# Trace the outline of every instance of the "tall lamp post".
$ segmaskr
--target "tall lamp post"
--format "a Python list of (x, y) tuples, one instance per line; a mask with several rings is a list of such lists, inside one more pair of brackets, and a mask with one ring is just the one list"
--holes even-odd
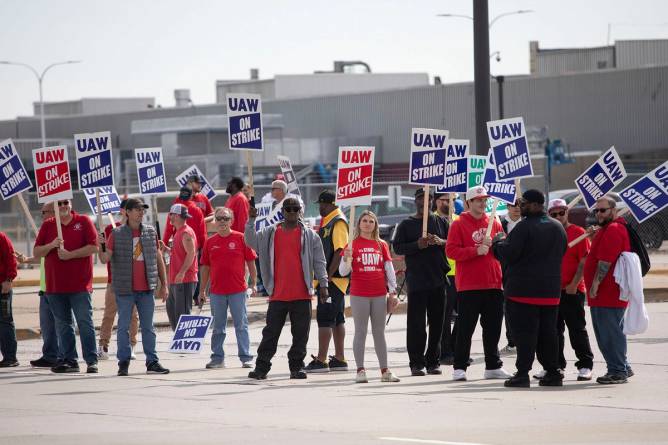
[(54, 63), (46, 67), (41, 74), (34, 68), (30, 65), (18, 62), (4, 61), (0, 61), (0, 64), (20, 66), (27, 68), (34, 74), (38, 81), (39, 89), (40, 117), (41, 139), (41, 146), (46, 147), (45, 120), (44, 112), (43, 89), (43, 80), (45, 75), (52, 67), (60, 65), (73, 64), (79, 63), (82, 61), (67, 61)]

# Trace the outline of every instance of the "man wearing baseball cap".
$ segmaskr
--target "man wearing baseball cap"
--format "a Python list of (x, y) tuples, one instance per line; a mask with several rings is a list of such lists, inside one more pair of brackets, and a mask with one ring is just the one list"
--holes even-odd
[(190, 314), (195, 290), (198, 280), (197, 241), (193, 229), (186, 224), (187, 219), (192, 218), (187, 208), (182, 204), (173, 204), (170, 209), (168, 217), (172, 225), (176, 230), (171, 248), (164, 247), (170, 253), (169, 278), (169, 295), (166, 305), (167, 312), (172, 331), (176, 328), (179, 318), (183, 314)]
[(503, 233), (502, 225), (497, 220), (493, 221), (490, 237), (486, 235), (489, 219), (485, 212), (488, 196), (487, 190), (481, 186), (474, 186), (467, 191), (466, 198), (469, 210), (462, 213), (458, 219), (452, 223), (447, 241), (446, 250), (447, 256), (457, 262), (456, 284), (458, 295), (458, 315), (453, 376), (453, 380), (464, 382), (467, 378), (466, 371), (468, 367), (472, 338), (479, 317), (483, 332), (483, 345), (485, 357), (484, 379), (504, 379), (512, 376), (502, 368), (503, 363), (500, 358), (498, 347), (503, 317), (503, 300), (501, 264), (491, 253), (492, 237), (499, 233)]
[(192, 175), (188, 177), (187, 185), (192, 189), (192, 199), (193, 203), (201, 210), (204, 218), (205, 223), (213, 221), (213, 213), (214, 211), (210, 201), (206, 195), (201, 192), (201, 178), (197, 175)]

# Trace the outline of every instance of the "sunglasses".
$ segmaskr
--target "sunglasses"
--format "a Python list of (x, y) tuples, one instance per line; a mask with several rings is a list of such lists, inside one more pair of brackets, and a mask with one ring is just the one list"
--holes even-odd
[(556, 218), (558, 216), (564, 216), (566, 212), (563, 209), (562, 211), (556, 212), (551, 212), (550, 215), (551, 217)]
[(59, 207), (66, 206), (70, 205), (70, 202), (66, 200), (67, 201), (58, 201), (58, 205)]
[(292, 213), (296, 213), (300, 211), (302, 207), (298, 206), (287, 206), (282, 208), (284, 212)]
[(599, 213), (603, 213), (612, 208), (597, 208), (592, 210), (592, 212), (595, 214)]
[(224, 221), (226, 222), (231, 221), (232, 218), (228, 216), (217, 216), (216, 215), (215, 220), (219, 222)]

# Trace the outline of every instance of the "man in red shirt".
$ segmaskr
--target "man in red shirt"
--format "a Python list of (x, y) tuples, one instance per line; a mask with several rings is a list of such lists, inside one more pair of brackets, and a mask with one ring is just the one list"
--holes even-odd
[(87, 364), (87, 373), (97, 373), (97, 354), (94, 327), (92, 317), (92, 302), (91, 298), (93, 269), (92, 257), (97, 251), (97, 234), (94, 225), (87, 216), (78, 214), (72, 210), (70, 199), (64, 199), (57, 202), (61, 222), (63, 239), (58, 238), (55, 218), (48, 219), (41, 226), (35, 242), (33, 252), (35, 257), (45, 257), (46, 294), (56, 322), (56, 328), (63, 361), (50, 369), (56, 373), (80, 372), (75, 347), (75, 329), (72, 317), (73, 312), (79, 329), (83, 356)]
[(197, 175), (193, 175), (188, 178), (188, 186), (192, 189), (193, 193), (192, 200), (197, 207), (202, 211), (204, 218), (205, 223), (213, 221), (214, 217), (214, 210), (208, 197), (201, 192), (201, 178)]
[(19, 365), (16, 357), (17, 347), (17, 343), (16, 334), (12, 311), (12, 283), (17, 275), (17, 264), (12, 243), (10, 239), (6, 236), (4, 232), (0, 232), (0, 281), (1, 285), (0, 298), (0, 351), (2, 354), (2, 359), (0, 362), (0, 368), (9, 367), (15, 367)]
[[(193, 230), (196, 237), (198, 249), (199, 249), (203, 246), (206, 239), (207, 232), (202, 211), (196, 206), (192, 200), (192, 195), (193, 191), (188, 187), (182, 187), (180, 190), (179, 195), (173, 204), (181, 204), (187, 207), (190, 218), (188, 218), (186, 222)], [(168, 215), (162, 240), (164, 244), (168, 246), (170, 240), (173, 236), (176, 230), (172, 224), (169, 215)]]
[[(246, 305), (248, 289), (254, 295), (257, 277), (255, 264), (256, 254), (245, 242), (244, 234), (231, 230), (234, 214), (229, 208), (218, 207), (215, 212), (215, 222), (218, 232), (206, 240), (202, 253), (201, 284), (199, 298), (199, 304), (205, 303), (209, 280), (211, 284), (209, 292), (213, 318), (213, 333), (211, 339), (212, 358), (205, 368), (211, 369), (224, 367), (224, 355), (223, 343), (226, 336), (227, 310), (229, 306), (235, 328), (239, 358), (244, 368), (251, 368), (253, 357), (250, 353), (250, 343)], [(248, 267), (250, 278), (250, 287), (246, 283), (245, 272)]]
[(626, 337), (623, 331), (623, 316), (628, 303), (620, 299), (620, 289), (613, 276), (615, 267), (621, 253), (630, 251), (630, 243), (625, 220), (617, 216), (616, 202), (613, 197), (606, 196), (597, 200), (594, 210), (599, 227), (593, 239), (590, 252), (586, 259), (584, 269), (585, 284), (588, 291), (588, 304), (591, 309), (592, 321), (597, 342), (607, 364), (607, 374), (596, 379), (598, 383), (604, 384), (625, 383), (633, 373), (627, 361), (627, 346)]
[(242, 191), (244, 184), (241, 178), (237, 177), (232, 177), (227, 185), (226, 191), (230, 196), (224, 205), (226, 207), (232, 210), (234, 214), (234, 223), (232, 227), (232, 230), (243, 233), (247, 222), (249, 218), (249, 209), (250, 207), (248, 198), (242, 193)]

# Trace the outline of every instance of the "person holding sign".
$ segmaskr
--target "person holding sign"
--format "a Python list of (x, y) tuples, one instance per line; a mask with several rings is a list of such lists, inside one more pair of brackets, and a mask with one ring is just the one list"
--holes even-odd
[[(207, 369), (224, 368), (224, 355), (223, 343), (226, 337), (227, 311), (229, 306), (234, 324), (239, 357), (243, 368), (251, 368), (253, 357), (250, 353), (250, 343), (247, 313), (247, 291), (250, 290), (253, 296), (256, 291), (256, 270), (255, 261), (257, 254), (245, 243), (244, 234), (231, 230), (234, 214), (229, 208), (219, 207), (215, 211), (215, 222), (218, 232), (207, 239), (202, 251), (201, 266), (201, 277), (199, 301), (200, 306), (205, 303), (209, 281), (211, 285), (209, 293), (211, 303), (211, 310), (213, 317), (213, 333), (211, 339), (211, 348), (212, 352), (210, 362), (205, 365)], [(244, 276), (248, 267), (251, 282), (249, 287)]]
[(35, 242), (33, 253), (35, 257), (45, 257), (46, 297), (53, 312), (56, 324), (56, 328), (62, 361), (50, 369), (55, 373), (79, 372), (75, 340), (75, 328), (72, 316), (73, 311), (79, 331), (83, 356), (87, 364), (87, 373), (98, 373), (95, 333), (92, 317), (93, 312), (91, 299), (93, 271), (92, 255), (97, 252), (97, 232), (89, 217), (73, 212), (70, 199), (62, 199), (57, 202), (59, 216), (61, 221), (63, 239), (58, 238), (55, 218), (46, 220), (41, 226)]
[[(198, 248), (202, 247), (206, 239), (207, 233), (202, 211), (196, 206), (192, 200), (192, 195), (193, 191), (188, 187), (182, 187), (180, 190), (179, 195), (173, 204), (180, 204), (186, 207), (191, 218), (186, 219), (186, 224), (194, 230)], [(168, 214), (162, 240), (165, 246), (168, 246), (170, 240), (174, 235), (176, 230), (172, 223)]]
[(262, 340), (258, 348), (255, 369), (248, 374), (249, 379), (266, 379), (271, 367), (271, 360), (276, 352), (279, 338), (288, 314), (291, 322), (292, 346), (288, 353), (290, 379), (304, 379), (308, 376), (303, 370), (311, 320), (311, 300), (314, 293), (313, 278), (317, 279), (319, 284), (319, 298), (324, 302), (328, 297), (328, 278), (325, 258), (320, 237), (303, 225), (299, 218), (301, 207), (295, 198), (285, 198), (282, 209), (285, 217), (284, 222), (255, 231), (255, 219), (258, 213), (255, 208), (250, 208), (250, 218), (246, 225), (245, 236), (247, 245), (258, 252), (265, 288), (269, 296), (269, 305), (267, 310), (266, 325), (262, 333)]
[(624, 218), (617, 217), (616, 201), (611, 196), (604, 196), (596, 201), (594, 210), (599, 227), (593, 239), (590, 252), (585, 261), (584, 270), (585, 285), (588, 291), (587, 300), (591, 310), (591, 316), (596, 340), (607, 365), (607, 374), (596, 379), (599, 384), (609, 384), (626, 383), (628, 377), (632, 376), (633, 372), (627, 361), (627, 345), (626, 336), (623, 331), (623, 318), (628, 302), (620, 300), (620, 289), (613, 276), (618, 259), (622, 253), (631, 251), (630, 241)]
[[(489, 195), (484, 187), (477, 186), (469, 189), (466, 195), (466, 201), (469, 210), (462, 213), (452, 224), (446, 246), (446, 254), (457, 263), (456, 283), (458, 300), (457, 305), (458, 315), (453, 376), (453, 380), (462, 381), (467, 380), (466, 371), (468, 367), (472, 337), (479, 318), (483, 331), (483, 345), (485, 357), (485, 365), (484, 379), (504, 379), (511, 376), (502, 366), (498, 348), (503, 316), (503, 299), (501, 266), (490, 251), (492, 240), (486, 234), (490, 220), (485, 211)], [(491, 237), (502, 232), (501, 224), (494, 219), (492, 226)]]
[(505, 240), (502, 234), (495, 238), (492, 250), (494, 254), (504, 265), (504, 290), (507, 312), (517, 350), (517, 373), (504, 382), (505, 387), (530, 387), (529, 375), (537, 349), (546, 373), (540, 381), (540, 386), (562, 386), (563, 375), (559, 371), (558, 355), (557, 322), (561, 290), (561, 265), (563, 256), (567, 248), (566, 233), (562, 225), (546, 215), (544, 209), (545, 199), (543, 193), (533, 188), (524, 192), (520, 200), (521, 212), (524, 219), (519, 222)]
[[(415, 191), (416, 214), (400, 222), (397, 228), (393, 243), (395, 253), (405, 256), (406, 268), (406, 281), (408, 288), (407, 327), (407, 348), (412, 376), (425, 376), (425, 368), (428, 374), (441, 374), (440, 363), (440, 344), (442, 333), (445, 309), (445, 291), (446, 275), (449, 269), (443, 246), (448, 235), (448, 223), (434, 214), (424, 215), (424, 200), (428, 200), (430, 209), (432, 198), (431, 193), (425, 196), (424, 187)], [(422, 236), (423, 217), (427, 218), (427, 236)], [(429, 323), (429, 330), (427, 336), (425, 318)]]
[(213, 221), (214, 217), (213, 215), (214, 211), (210, 201), (206, 195), (201, 192), (201, 180), (199, 175), (191, 175), (188, 179), (187, 185), (191, 188), (193, 192), (192, 199), (193, 203), (202, 211), (204, 218), (205, 223)]
[(224, 206), (232, 210), (234, 214), (234, 223), (231, 229), (238, 232), (243, 232), (249, 217), (249, 212), (250, 204), (248, 199), (242, 192), (244, 185), (243, 179), (233, 176), (227, 184), (226, 191), (230, 196), (225, 203)]
[[(357, 368), (356, 383), (367, 383), (368, 379), (364, 365), (365, 345), (369, 320), (371, 321), (374, 346), (379, 362), (382, 382), (397, 382), (401, 381), (388, 368), (386, 339), (384, 334), (386, 313), (393, 311), (399, 303), (396, 294), (396, 278), (388, 245), (385, 241), (380, 239), (377, 216), (372, 212), (367, 210), (360, 215), (355, 228), (355, 236), (352, 243), (348, 244), (342, 253), (343, 259), (339, 266), (339, 273), (343, 276), (351, 275), (350, 301), (355, 325), (353, 348)], [(389, 299), (385, 298), (389, 291)]]
[(0, 232), (0, 281), (1, 285), (0, 296), (0, 352), (2, 356), (0, 363), (0, 368), (11, 367), (15, 367), (19, 365), (16, 355), (17, 347), (16, 333), (12, 311), (12, 283), (17, 275), (17, 263), (11, 241), (4, 232)]
[(136, 305), (139, 316), (143, 349), (146, 359), (147, 374), (166, 374), (170, 371), (160, 365), (156, 350), (156, 336), (153, 324), (155, 305), (154, 292), (164, 302), (167, 297), (167, 285), (166, 270), (163, 258), (158, 249), (157, 233), (152, 225), (142, 223), (147, 206), (141, 199), (131, 198), (126, 201), (127, 224), (114, 228), (107, 240), (105, 251), (99, 254), (103, 263), (111, 262), (112, 274), (112, 286), (115, 293), (118, 310), (117, 354), (118, 362), (118, 376), (127, 376), (131, 357), (131, 349), (129, 339), (129, 328), (132, 311)]

